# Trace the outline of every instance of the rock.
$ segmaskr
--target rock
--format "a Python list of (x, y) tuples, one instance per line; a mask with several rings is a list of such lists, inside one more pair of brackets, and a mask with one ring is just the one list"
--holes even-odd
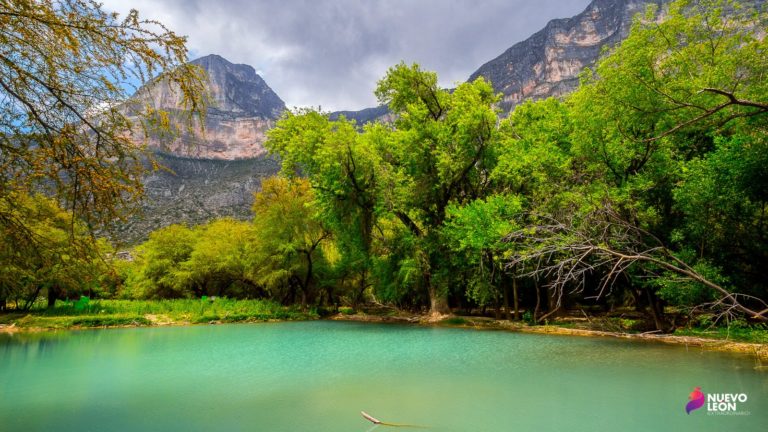
[(146, 240), (151, 231), (176, 223), (185, 223), (191, 225), (203, 223), (215, 218), (225, 216), (240, 219), (252, 219), (251, 207), (253, 202), (253, 194), (259, 190), (263, 179), (276, 174), (281, 166), (278, 161), (268, 157), (233, 160), (198, 159), (186, 158), (165, 154), (157, 154), (158, 162), (168, 169), (154, 172), (144, 178), (145, 197), (142, 203), (143, 212), (116, 226), (118, 239), (126, 246)]
[(266, 154), (263, 144), (266, 140), (266, 134), (285, 109), (285, 104), (256, 72), (251, 66), (232, 63), (217, 55), (210, 55), (190, 62), (202, 67), (208, 74), (207, 89), (209, 93), (204, 128), (197, 123), (190, 127), (182, 114), (182, 104), (180, 92), (174, 86), (163, 80), (152, 81), (137, 92), (133, 99), (141, 104), (148, 103), (154, 108), (165, 110), (171, 114), (173, 137), (152, 133), (147, 139), (138, 127), (133, 133), (134, 141), (147, 143), (150, 148), (176, 156), (206, 159), (232, 160), (260, 157)]
[(382, 105), (374, 108), (367, 108), (357, 111), (340, 111), (332, 112), (329, 117), (332, 120), (337, 120), (340, 116), (344, 116), (347, 120), (355, 120), (360, 125), (371, 122), (379, 121), (388, 122), (393, 121), (393, 117), (386, 105)]
[(651, 4), (662, 5), (670, 0), (594, 0), (583, 12), (571, 18), (551, 20), (543, 29), (527, 39), (514, 45), (496, 58), (486, 63), (470, 76), (470, 82), (481, 76), (490, 80), (497, 92), (501, 92), (503, 98), (500, 106), (505, 113), (527, 99), (539, 99), (567, 94), (577, 87), (579, 74), (586, 67), (594, 65), (605, 47), (615, 45), (627, 37), (634, 15), (645, 10)]
[[(217, 55), (210, 55), (190, 62), (204, 68), (208, 75), (207, 89), (209, 96), (204, 128), (196, 127), (190, 129), (184, 119), (179, 92), (166, 82), (155, 80), (137, 92), (132, 101), (151, 104), (154, 108), (169, 111), (175, 135), (173, 139), (151, 134), (147, 139), (141, 130), (134, 131), (133, 138), (138, 143), (146, 143), (155, 153), (160, 165), (167, 168), (148, 173), (144, 179), (145, 197), (142, 203), (143, 211), (116, 228), (120, 242), (132, 244), (145, 240), (151, 231), (175, 223), (199, 224), (217, 217), (228, 216), (243, 219), (250, 218), (253, 193), (260, 189), (261, 180), (278, 172), (279, 164), (267, 155), (264, 146), (266, 134), (285, 109), (285, 104), (270, 88), (251, 66), (234, 64)], [(130, 102), (125, 108), (130, 110)]]

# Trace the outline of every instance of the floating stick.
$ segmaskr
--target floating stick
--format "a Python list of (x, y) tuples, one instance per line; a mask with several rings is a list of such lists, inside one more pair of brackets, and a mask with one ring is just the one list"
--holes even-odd
[(416, 425), (384, 422), (378, 419), (363, 411), (361, 411), (361, 415), (367, 420), (371, 422), (375, 425), (380, 425), (384, 426), (397, 427), (413, 428), (424, 429), (429, 428), (426, 426)]

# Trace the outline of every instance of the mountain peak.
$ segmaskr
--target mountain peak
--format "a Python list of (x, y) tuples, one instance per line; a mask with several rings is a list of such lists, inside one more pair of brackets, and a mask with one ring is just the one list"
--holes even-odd
[(578, 74), (586, 67), (592, 66), (598, 59), (604, 47), (616, 45), (627, 36), (634, 15), (645, 10), (651, 4), (662, 5), (672, 0), (593, 0), (582, 12), (574, 17), (552, 20), (544, 28), (527, 39), (512, 46), (499, 56), (483, 65), (470, 76), (470, 81), (482, 76), (489, 80), (497, 91), (503, 94), (501, 107), (506, 113), (526, 99), (539, 99), (567, 94), (578, 86)]
[(285, 109), (285, 104), (279, 97), (256, 72), (252, 66), (243, 64), (235, 64), (216, 54), (212, 54), (189, 62), (201, 67), (207, 72), (209, 80), (209, 90), (211, 94), (210, 109), (240, 115), (260, 117), (273, 120), (278, 118)]
[[(174, 118), (174, 127), (178, 132), (175, 139), (168, 142), (160, 137), (149, 136), (147, 143), (150, 147), (176, 156), (207, 159), (245, 159), (263, 156), (266, 152), (263, 146), (268, 131), (286, 108), (284, 103), (250, 65), (232, 63), (216, 54), (198, 58), (189, 63), (202, 67), (207, 72), (206, 92), (207, 102), (204, 128), (189, 130)], [(137, 92), (135, 98), (146, 100), (154, 107), (172, 112), (178, 112), (183, 109), (180, 92), (168, 80), (154, 80)], [(143, 140), (141, 134), (136, 133), (136, 140)]]

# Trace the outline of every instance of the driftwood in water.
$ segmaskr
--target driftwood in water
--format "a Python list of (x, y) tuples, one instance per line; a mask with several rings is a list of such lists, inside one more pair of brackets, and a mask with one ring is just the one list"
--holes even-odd
[(429, 427), (425, 426), (409, 424), (394, 423), (384, 422), (370, 415), (363, 411), (361, 411), (361, 415), (367, 420), (371, 422), (376, 425), (388, 426), (395, 427), (413, 428), (420, 429), (425, 429)]
[(381, 424), (382, 422), (363, 411), (361, 411), (361, 415), (366, 419), (370, 421), (375, 424)]

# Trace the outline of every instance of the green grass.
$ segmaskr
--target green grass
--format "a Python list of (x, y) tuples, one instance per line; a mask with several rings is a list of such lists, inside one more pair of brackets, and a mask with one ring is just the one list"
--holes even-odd
[(455, 325), (457, 326), (471, 324), (469, 323), (471, 322), (464, 318), (460, 317), (451, 317), (444, 319), (439, 323), (446, 325)]
[(768, 329), (763, 326), (754, 326), (752, 327), (733, 327), (729, 328), (725, 327), (707, 328), (691, 328), (677, 329), (674, 334), (682, 336), (691, 336), (704, 338), (728, 340), (738, 342), (744, 342), (768, 344)]
[(285, 307), (273, 302), (261, 300), (238, 300), (218, 298), (214, 301), (205, 299), (145, 300), (92, 300), (84, 303), (59, 301), (54, 308), (46, 309), (39, 308), (25, 313), (12, 312), (0, 315), (0, 324), (29, 328), (37, 328), (60, 329), (76, 327), (144, 326), (166, 324), (250, 322), (277, 320), (302, 320), (318, 318), (315, 312), (304, 312), (296, 307)]

